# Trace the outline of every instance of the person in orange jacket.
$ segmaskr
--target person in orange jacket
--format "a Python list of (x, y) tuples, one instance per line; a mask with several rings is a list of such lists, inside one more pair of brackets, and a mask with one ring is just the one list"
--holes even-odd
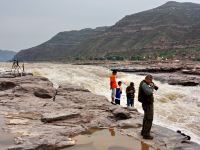
[(114, 103), (116, 93), (117, 83), (116, 79), (117, 71), (115, 70), (113, 70), (112, 75), (110, 77), (110, 82), (111, 96), (112, 101), (110, 102), (113, 104), (115, 104), (115, 101)]

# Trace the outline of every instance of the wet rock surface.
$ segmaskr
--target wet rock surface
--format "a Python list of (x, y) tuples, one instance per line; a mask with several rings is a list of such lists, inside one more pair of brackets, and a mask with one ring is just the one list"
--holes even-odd
[[(76, 142), (72, 139), (70, 137), (81, 133), (91, 128), (104, 128), (115, 127), (122, 133), (132, 136), (136, 139), (144, 141), (151, 145), (153, 149), (200, 149), (199, 145), (185, 139), (185, 137), (168, 129), (153, 125), (152, 133), (155, 137), (153, 141), (143, 140), (140, 134), (143, 116), (135, 109), (128, 109), (113, 105), (103, 96), (99, 96), (91, 93), (87, 90), (71, 85), (63, 85), (55, 89), (52, 83), (45, 77), (23, 76), (21, 77), (10, 78), (9, 82), (15, 85), (0, 91), (0, 115), (4, 118), (5, 122), (2, 126), (4, 132), (12, 134), (14, 138), (14, 145), (7, 148), (8, 150), (54, 150), (74, 145)], [(51, 96), (39, 96), (34, 92), (49, 94)], [(0, 77), (0, 85), (8, 79)]]

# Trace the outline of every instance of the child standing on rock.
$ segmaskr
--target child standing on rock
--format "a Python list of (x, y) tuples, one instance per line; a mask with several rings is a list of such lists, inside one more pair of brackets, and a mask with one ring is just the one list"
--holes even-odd
[(115, 101), (115, 105), (116, 104), (120, 105), (120, 100), (122, 92), (122, 86), (121, 88), (122, 83), (120, 80), (118, 83), (118, 87), (116, 89)]
[(134, 107), (134, 103), (135, 91), (134, 83), (132, 82), (130, 82), (130, 84), (126, 89), (127, 103), (127, 107)]

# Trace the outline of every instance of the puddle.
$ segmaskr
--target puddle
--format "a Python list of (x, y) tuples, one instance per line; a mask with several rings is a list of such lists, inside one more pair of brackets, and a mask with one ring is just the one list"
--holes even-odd
[(4, 132), (2, 128), (2, 127), (4, 124), (4, 118), (1, 114), (0, 116), (0, 150), (2, 150), (8, 147), (13, 145), (14, 143), (14, 139), (12, 135)]
[(105, 129), (101, 130), (97, 129), (91, 129), (82, 135), (80, 135), (72, 138), (77, 141), (77, 144), (74, 146), (68, 148), (62, 149), (65, 150), (153, 150), (149, 145), (134, 139), (134, 138), (123, 135), (122, 135), (114, 130), (116, 129)]

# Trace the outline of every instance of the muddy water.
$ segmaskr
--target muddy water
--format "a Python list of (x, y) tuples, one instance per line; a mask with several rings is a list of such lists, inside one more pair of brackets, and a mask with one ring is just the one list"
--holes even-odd
[(4, 124), (4, 118), (1, 114), (0, 116), (0, 150), (6, 149), (8, 147), (13, 145), (14, 143), (14, 139), (12, 135), (4, 132), (2, 128), (2, 127)]
[(135, 140), (134, 138), (122, 135), (114, 129), (105, 129), (101, 130), (91, 129), (89, 131), (81, 135), (77, 136), (72, 139), (74, 139), (78, 142), (77, 143), (75, 146), (63, 149), (64, 150), (152, 150), (152, 148), (148, 145), (142, 142)]

